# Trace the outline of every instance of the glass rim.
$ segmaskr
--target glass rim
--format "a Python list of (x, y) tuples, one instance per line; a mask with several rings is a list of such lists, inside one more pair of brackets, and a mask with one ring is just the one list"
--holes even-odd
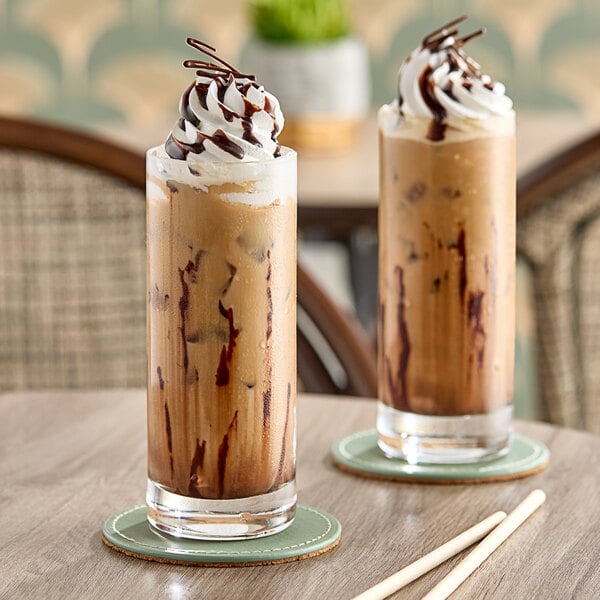
[(192, 167), (195, 165), (210, 165), (215, 168), (249, 168), (276, 163), (288, 162), (297, 157), (297, 152), (292, 148), (281, 145), (281, 156), (257, 160), (245, 160), (234, 159), (230, 161), (216, 160), (206, 160), (202, 158), (200, 154), (193, 154), (192, 160), (184, 159), (179, 159), (169, 156), (166, 152), (164, 143), (146, 149), (146, 157), (159, 160), (163, 162), (173, 162), (177, 164), (184, 163)]

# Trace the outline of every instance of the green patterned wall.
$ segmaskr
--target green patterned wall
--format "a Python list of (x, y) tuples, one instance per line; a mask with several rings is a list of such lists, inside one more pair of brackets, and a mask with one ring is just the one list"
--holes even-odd
[[(178, 97), (191, 75), (178, 66), (190, 53), (183, 43), (189, 33), (215, 44), (223, 56), (243, 63), (243, 50), (250, 34), (244, 0), (101, 0), (93, 3), (82, 0), (0, 0), (0, 113), (33, 115), (69, 123), (97, 126), (167, 127), (174, 118)], [(373, 104), (385, 103), (392, 97), (398, 64), (428, 31), (460, 14), (470, 14), (470, 28), (486, 25), (489, 34), (471, 44), (470, 52), (492, 76), (505, 82), (518, 109), (573, 109), (594, 118), (600, 117), (600, 87), (596, 74), (600, 58), (600, 0), (353, 0), (351, 4), (357, 33), (364, 39), (372, 56)]]

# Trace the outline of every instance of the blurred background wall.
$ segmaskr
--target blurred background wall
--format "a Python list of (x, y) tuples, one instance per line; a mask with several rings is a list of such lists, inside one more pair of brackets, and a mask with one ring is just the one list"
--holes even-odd
[[(70, 124), (100, 128), (143, 146), (163, 138), (176, 116), (177, 101), (192, 75), (180, 66), (182, 60), (195, 54), (183, 42), (189, 34), (215, 45), (222, 56), (242, 66), (245, 45), (251, 35), (246, 0), (101, 0), (93, 3), (80, 0), (0, 0), (0, 113), (32, 115)], [(518, 110), (573, 111), (594, 122), (600, 121), (600, 88), (596, 74), (600, 58), (600, 1), (592, 0), (350, 0), (355, 31), (370, 48), (374, 106), (392, 99), (397, 69), (401, 60), (417, 45), (424, 34), (462, 13), (472, 17), (464, 31), (486, 25), (488, 32), (484, 40), (474, 40), (469, 51), (495, 79), (505, 82)]]
[[(177, 116), (178, 99), (194, 75), (181, 66), (181, 61), (196, 54), (184, 44), (188, 35), (200, 38), (217, 47), (222, 57), (243, 68), (245, 51), (252, 36), (247, 0), (0, 0), (0, 114), (27, 115), (72, 125), (96, 129), (140, 150), (163, 141)], [(370, 54), (373, 107), (390, 101), (395, 93), (396, 73), (401, 62), (428, 32), (460, 15), (468, 14), (471, 20), (460, 28), (466, 33), (485, 25), (488, 35), (470, 43), (469, 53), (496, 79), (504, 82), (520, 116), (529, 115), (519, 125), (521, 164), (564, 141), (555, 133), (573, 130), (579, 135), (600, 124), (600, 89), (597, 73), (600, 62), (600, 0), (348, 0), (356, 34), (365, 42)], [(519, 265), (517, 354), (522, 367), (517, 373), (517, 397), (536, 398), (532, 352), (522, 350), (532, 346), (533, 326), (529, 281), (524, 267)], [(322, 282), (339, 302), (348, 303), (351, 293), (345, 267), (346, 256), (314, 244), (301, 246), (306, 256), (314, 246), (314, 263), (320, 265), (314, 274), (327, 272)], [(528, 403), (522, 403), (519, 416), (535, 416)], [(333, 256), (333, 266), (323, 262)], [(375, 248), (373, 239), (366, 246)]]

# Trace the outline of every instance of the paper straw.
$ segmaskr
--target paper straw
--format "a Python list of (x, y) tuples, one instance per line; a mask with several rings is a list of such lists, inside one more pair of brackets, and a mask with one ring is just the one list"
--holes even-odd
[(531, 515), (544, 503), (546, 496), (542, 490), (538, 489), (532, 492), (462, 561), (428, 593), (421, 600), (443, 600), (455, 591), (467, 578), (473, 572)]
[(380, 600), (385, 598), (417, 578), (484, 537), (506, 517), (506, 512), (499, 511), (462, 533), (426, 555), (397, 572), (354, 598), (354, 600)]

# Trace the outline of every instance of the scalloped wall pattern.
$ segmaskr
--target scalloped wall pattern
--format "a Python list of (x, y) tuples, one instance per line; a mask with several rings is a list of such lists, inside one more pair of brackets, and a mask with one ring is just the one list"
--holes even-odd
[[(77, 0), (0, 0), (0, 112), (31, 115), (73, 124), (116, 129), (125, 125), (167, 130), (176, 117), (178, 97), (190, 76), (179, 64), (191, 54), (183, 39), (192, 34), (216, 45), (223, 56), (241, 65), (244, 49), (251, 34), (245, 0), (103, 0), (94, 4)], [(574, 110), (596, 119), (600, 117), (600, 87), (590, 73), (599, 60), (600, 3), (588, 0), (527, 0), (445, 0), (441, 2), (410, 0), (350, 0), (356, 31), (370, 49), (374, 106), (390, 100), (394, 93), (396, 73), (400, 63), (426, 32), (459, 14), (470, 14), (470, 27), (487, 26), (488, 35), (472, 43), (469, 50), (487, 72), (504, 81), (518, 109)]]

